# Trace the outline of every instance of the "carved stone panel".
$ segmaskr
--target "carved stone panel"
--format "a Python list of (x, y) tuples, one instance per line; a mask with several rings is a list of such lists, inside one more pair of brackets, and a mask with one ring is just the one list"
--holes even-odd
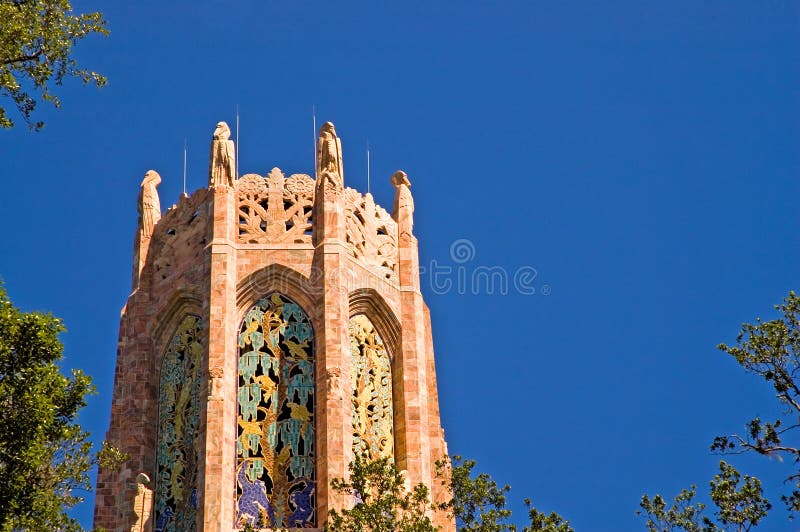
[(384, 344), (368, 317), (362, 314), (351, 317), (349, 328), (351, 350), (352, 406), (353, 450), (355, 455), (370, 460), (382, 458), (394, 459), (394, 434), (391, 362)]
[(372, 194), (361, 195), (357, 190), (346, 188), (345, 193), (346, 235), (348, 249), (353, 256), (364, 261), (385, 279), (396, 281), (397, 277), (396, 267), (397, 263), (397, 224), (383, 208), (375, 204)]
[(305, 174), (293, 174), (287, 179), (279, 169), (274, 168), (266, 178), (253, 174), (247, 174), (237, 181), (239, 228), (239, 241), (243, 243), (267, 243), (272, 244), (311, 243), (312, 213), (314, 190), (314, 180)]

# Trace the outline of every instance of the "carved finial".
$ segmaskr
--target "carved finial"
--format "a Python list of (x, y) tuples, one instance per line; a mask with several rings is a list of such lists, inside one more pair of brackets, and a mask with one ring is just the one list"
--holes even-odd
[(139, 226), (142, 236), (147, 237), (151, 237), (155, 224), (160, 220), (161, 214), (160, 201), (157, 190), (157, 186), (161, 183), (161, 176), (154, 170), (147, 171), (141, 184), (141, 188), (138, 200)]
[(338, 190), (343, 188), (343, 168), (341, 142), (336, 133), (334, 125), (330, 122), (326, 122), (320, 129), (317, 150), (317, 164), (316, 175), (319, 182), (323, 182)]
[(414, 203), (410, 188), (411, 184), (406, 173), (398, 169), (391, 177), (391, 182), (395, 189), (395, 194), (393, 210), (393, 217), (398, 224), (399, 235), (412, 234), (413, 228), (413, 221)]
[(410, 187), (411, 185), (407, 175), (404, 171), (398, 169), (391, 177), (391, 183), (396, 187), (403, 185)]
[(226, 122), (222, 121), (217, 123), (217, 125), (213, 134), (213, 140), (229, 140), (230, 136), (230, 129)]
[(230, 138), (230, 129), (226, 122), (222, 121), (217, 124), (214, 131), (211, 145), (210, 164), (210, 178), (209, 187), (228, 186), (233, 187), (236, 177), (235, 149), (233, 141)]

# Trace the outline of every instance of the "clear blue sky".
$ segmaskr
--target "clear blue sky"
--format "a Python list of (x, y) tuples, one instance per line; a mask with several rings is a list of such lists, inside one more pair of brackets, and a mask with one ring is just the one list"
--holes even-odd
[[(107, 427), (120, 310), (129, 292), (138, 185), (148, 168), (162, 173), (161, 204), (167, 209), (180, 196), (184, 138), (189, 142), (188, 184), (191, 191), (207, 184), (208, 142), (217, 120), (235, 121), (235, 104), (241, 108), (240, 171), (265, 174), (275, 165), (289, 172), (312, 172), (312, 104), (320, 121), (332, 119), (343, 139), (347, 186), (366, 189), (365, 144), (372, 145), (372, 190), (379, 203), (391, 207), (390, 173), (402, 167), (412, 182), (423, 265), (451, 266), (456, 286), (442, 295), (426, 275), (424, 291), (432, 313), (442, 416), (451, 451), (472, 457), (499, 482), (511, 484), (515, 510), (527, 496), (540, 508), (562, 512), (580, 532), (644, 530), (634, 513), (642, 492), (670, 494), (694, 482), (704, 489), (719, 460), (707, 451), (713, 435), (741, 430), (747, 418), (774, 413), (770, 391), (714, 348), (719, 341), (733, 342), (741, 321), (773, 316), (771, 307), (800, 282), (800, 96), (800, 4), (788, 1), (568, 1), (443, 2), (178, 1), (92, 2), (84, 6), (105, 11), (112, 33), (109, 39), (92, 38), (77, 48), (80, 61), (110, 77), (102, 92), (69, 81), (62, 89), (63, 111), (39, 108), (47, 129), (34, 134), (21, 127), (0, 133), (2, 171), (0, 273), (14, 302), (26, 309), (49, 310), (66, 320), (66, 366), (85, 368), (99, 389), (81, 418), (99, 442)], [(458, 292), (458, 267), (469, 278), (478, 266), (536, 269), (535, 295)], [(778, 497), (790, 465), (755, 459), (734, 459), (743, 470), (761, 476), (777, 510), (759, 530), (784, 531), (789, 528)], [(476, 254), (463, 264), (451, 257), (451, 243), (468, 238)], [(78, 514), (90, 524), (92, 498)]]

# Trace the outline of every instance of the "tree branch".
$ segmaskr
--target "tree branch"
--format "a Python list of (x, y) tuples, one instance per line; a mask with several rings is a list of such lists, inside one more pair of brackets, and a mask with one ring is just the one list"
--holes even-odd
[(5, 65), (11, 65), (17, 63), (38, 59), (40, 57), (44, 54), (44, 49), (41, 48), (34, 53), (25, 55), (15, 58), (4, 60), (0, 64)]

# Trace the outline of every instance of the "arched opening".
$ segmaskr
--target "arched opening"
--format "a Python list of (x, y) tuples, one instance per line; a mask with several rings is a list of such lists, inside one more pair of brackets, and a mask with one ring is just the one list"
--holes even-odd
[(394, 459), (394, 429), (392, 387), (392, 364), (385, 345), (372, 322), (365, 314), (356, 314), (350, 319), (349, 328), (351, 355), (351, 374), (353, 394), (351, 398), (352, 411), (353, 451), (354, 455), (369, 460), (384, 458)]
[(315, 433), (315, 392), (313, 331), (307, 312), (282, 294), (274, 293), (261, 299), (245, 313), (238, 339), (238, 355), (236, 505), (235, 525), (239, 527), (245, 524), (276, 528), (313, 528), (316, 522), (315, 463), (314, 437)]
[(159, 386), (159, 404), (157, 454), (157, 467), (154, 511), (156, 532), (192, 532), (196, 530), (197, 496), (197, 470), (199, 461), (200, 389), (200, 371), (202, 351), (201, 338), (202, 324), (199, 317), (190, 315), (185, 317), (177, 328), (169, 343), (162, 361)]

